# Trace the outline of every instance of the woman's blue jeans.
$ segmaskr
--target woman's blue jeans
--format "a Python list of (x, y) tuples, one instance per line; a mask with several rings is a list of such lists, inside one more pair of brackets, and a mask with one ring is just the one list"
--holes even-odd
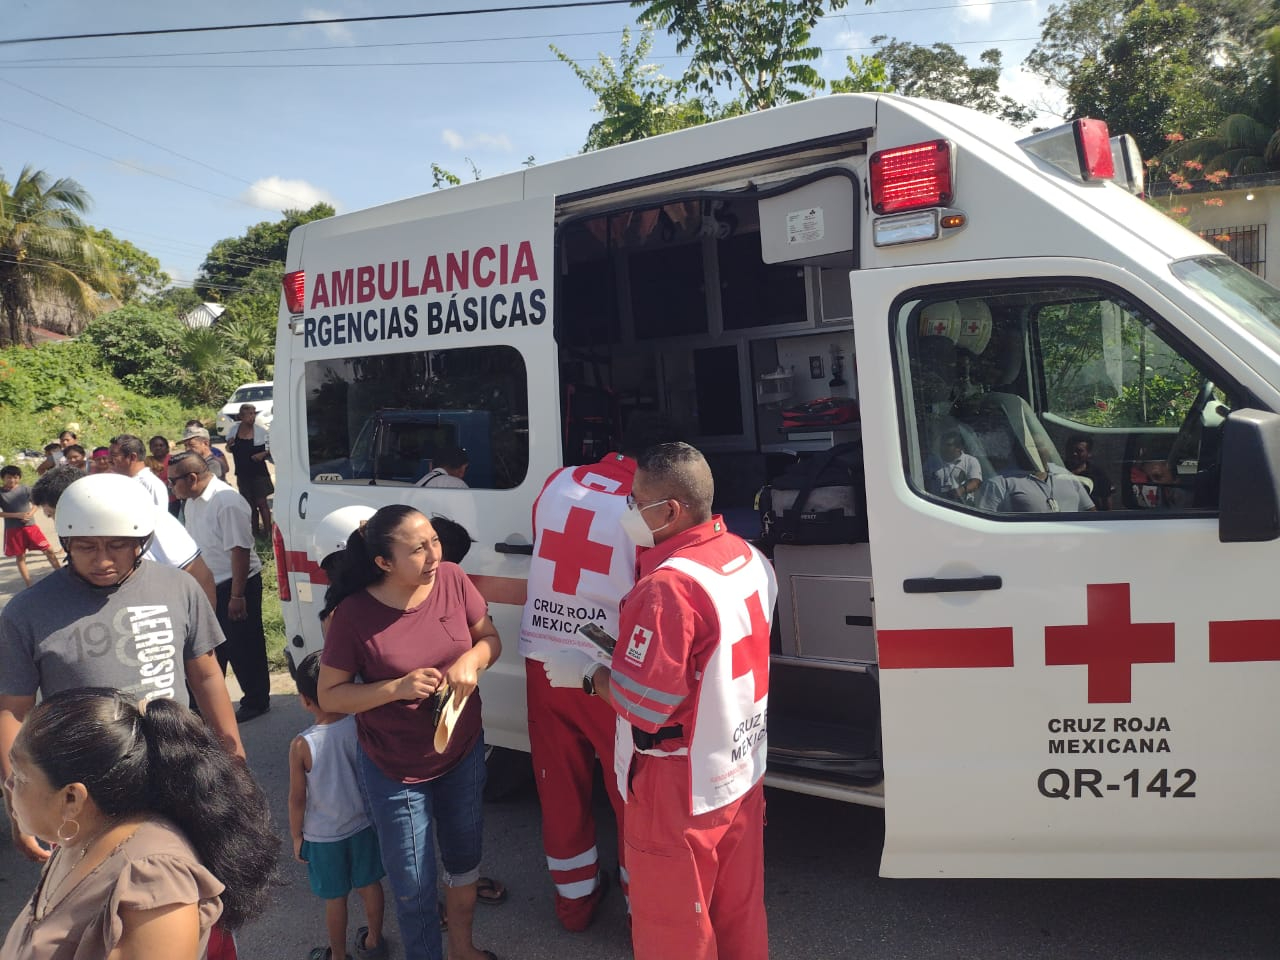
[(479, 875), (483, 825), (482, 797), (486, 778), (483, 735), (472, 748), (447, 774), (428, 782), (408, 784), (386, 777), (361, 749), (359, 753), (360, 784), (378, 839), (383, 862), (390, 883), (406, 960), (444, 960), (437, 901), (436, 841), (439, 845), (445, 886), (457, 887), (475, 883)]

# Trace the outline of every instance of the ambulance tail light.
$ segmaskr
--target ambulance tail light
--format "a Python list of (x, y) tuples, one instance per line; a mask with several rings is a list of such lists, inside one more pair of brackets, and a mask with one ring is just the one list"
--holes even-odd
[(937, 140), (875, 152), (870, 159), (870, 171), (872, 207), (878, 215), (939, 206), (949, 206), (953, 199), (952, 176), (952, 148), (948, 140)]
[(1104, 121), (1082, 118), (1018, 141), (1018, 145), (1031, 155), (1050, 163), (1077, 179), (1086, 182), (1112, 180), (1115, 174), (1109, 131)]
[(289, 583), (289, 569), (283, 536), (277, 524), (273, 523), (272, 528), (272, 540), (278, 586), (279, 600), (286, 602), (291, 601), (291, 593)]
[(283, 281), (283, 288), (287, 307), (291, 314), (300, 314), (304, 312), (305, 296), (305, 271), (300, 270), (285, 274)]

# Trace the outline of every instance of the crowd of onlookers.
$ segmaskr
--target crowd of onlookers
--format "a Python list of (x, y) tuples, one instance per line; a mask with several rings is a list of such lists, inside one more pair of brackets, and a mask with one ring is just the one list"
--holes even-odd
[[(247, 771), (239, 727), (271, 709), (261, 612), (262, 582), (252, 529), (271, 484), (243, 482), (270, 454), (251, 417), (243, 417), (232, 445), (241, 491), (221, 481), (203, 426), (188, 426), (179, 452), (125, 434), (111, 439), (110, 472), (93, 476), (72, 462), (46, 468), (28, 496), (53, 521), (67, 564), (12, 598), (0, 612), (0, 765), (14, 846), (46, 867), (0, 948), (0, 960), (147, 960), (159, 956), (221, 960), (235, 955), (231, 931), (264, 910), (279, 846), (264, 796)], [(535, 506), (533, 554), (518, 645), (524, 660), (531, 746), (555, 917), (571, 933), (587, 929), (614, 884), (625, 897), (636, 960), (767, 960), (768, 940), (763, 894), (764, 737), (738, 748), (734, 732), (763, 724), (775, 579), (764, 557), (714, 515), (712, 471), (699, 450), (671, 439), (673, 424), (635, 416), (617, 454), (551, 474)], [(472, 540), (459, 524), (395, 502), (376, 510), (354, 504), (332, 512), (314, 531), (310, 553), (328, 582), (320, 617), (324, 648), (297, 665), (297, 692), (314, 721), (290, 747), (289, 836), (325, 909), (327, 944), (310, 951), (309, 960), (384, 959), (385, 876), (406, 960), (444, 960), (482, 960), (498, 960), (472, 940), (475, 907), (507, 898), (503, 884), (481, 874), (485, 749), (479, 679), (504, 649), (480, 588), (459, 566)], [(597, 756), (619, 825), (616, 867), (598, 849), (591, 801)], [(586, 632), (538, 613), (582, 603), (595, 612)], [(348, 938), (348, 900), (355, 889), (367, 922)], [(230, 663), (245, 694), (234, 709), (223, 676)], [(164, 464), (164, 483), (147, 460)]]
[[(127, 433), (112, 438), (105, 444), (89, 448), (78, 438), (78, 425), (72, 424), (43, 449), (44, 458), (34, 467), (38, 478), (61, 466), (72, 467), (82, 475), (116, 473), (137, 478), (174, 517), (181, 517), (183, 501), (167, 476), (170, 462), (177, 452), (166, 436), (156, 435), (145, 441)], [(186, 421), (176, 441), (184, 451), (197, 453), (207, 465), (212, 476), (223, 482), (232, 474), (238, 491), (250, 507), (250, 528), (254, 537), (269, 535), (271, 526), (270, 496), (274, 491), (270, 470), (269, 434), (257, 421), (257, 410), (251, 403), (241, 407), (236, 430), (224, 438), (222, 448), (213, 444), (211, 433), (198, 418)], [(35, 522), (36, 508), (20, 467), (8, 464), (0, 473), (0, 516), (4, 521), (4, 557), (13, 557), (26, 586), (33, 582), (25, 560), (27, 552), (42, 552), (55, 570), (61, 565), (58, 554)]]

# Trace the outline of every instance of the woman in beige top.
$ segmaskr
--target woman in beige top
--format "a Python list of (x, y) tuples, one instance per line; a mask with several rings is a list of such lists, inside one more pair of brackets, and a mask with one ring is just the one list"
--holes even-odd
[(266, 799), (244, 766), (228, 756), (197, 716), (169, 700), (150, 702), (143, 713), (116, 690), (89, 688), (58, 693), (31, 710), (11, 751), (12, 773), (4, 789), (22, 830), (57, 846), (31, 898), (0, 948), (0, 960), (195, 960), (203, 956), (211, 927), (218, 920), (233, 929), (263, 910), (279, 842), (271, 827)]

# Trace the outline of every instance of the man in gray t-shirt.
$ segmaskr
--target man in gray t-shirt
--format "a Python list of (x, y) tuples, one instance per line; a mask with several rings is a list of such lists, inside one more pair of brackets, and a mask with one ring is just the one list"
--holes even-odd
[(68, 566), (13, 597), (0, 614), (0, 696), (34, 696), (38, 689), (45, 697), (67, 689), (88, 686), (113, 687), (138, 700), (185, 697), (186, 663), (214, 650), (224, 637), (198, 583), (181, 570), (145, 560), (121, 585), (107, 591), (87, 584)]
[[(75, 482), (59, 499), (55, 525), (69, 556), (67, 566), (14, 597), (0, 613), (0, 773), (7, 781), (11, 768), (8, 756), (23, 720), (38, 696), (85, 686), (115, 687), (140, 700), (182, 697), (187, 683), (211, 731), (232, 755), (245, 758), (226, 686), (213, 651), (224, 640), (207, 598), (193, 578), (181, 570), (141, 559), (155, 526), (156, 507), (143, 487), (130, 478), (100, 473)], [(48, 853), (10, 822), (17, 849), (31, 860), (48, 859)]]
[(983, 483), (978, 497), (977, 508), (989, 512), (1014, 513), (1086, 512), (1096, 509), (1086, 488), (1072, 473), (1051, 471), (1047, 473), (1023, 473), (997, 477)]

